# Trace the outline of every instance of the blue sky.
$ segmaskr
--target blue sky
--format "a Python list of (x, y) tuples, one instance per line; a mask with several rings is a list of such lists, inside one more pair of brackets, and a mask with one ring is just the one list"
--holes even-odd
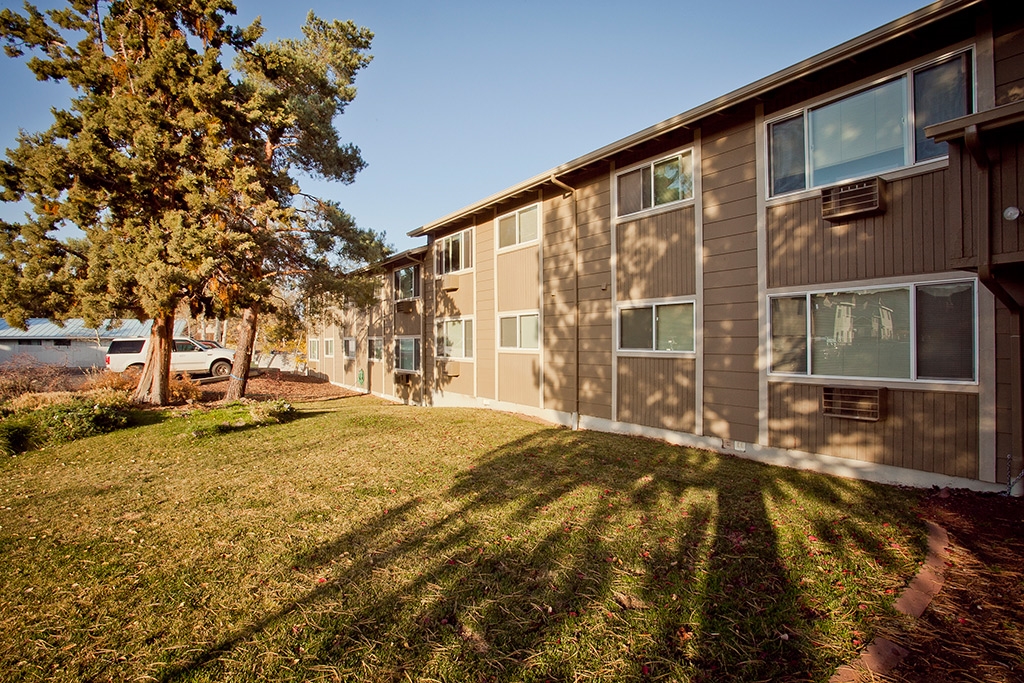
[[(246, 24), (261, 15), (269, 38), (296, 37), (309, 9), (326, 18), (350, 19), (374, 31), (373, 62), (357, 78), (358, 96), (337, 123), (345, 139), (359, 146), (368, 165), (352, 185), (303, 184), (322, 196), (338, 200), (362, 225), (384, 232), (399, 251), (424, 243), (407, 237), (405, 233), (512, 185), (743, 86), (924, 6), (924, 0), (859, 0), (851, 13), (849, 0), (727, 0), (665, 3), (547, 0), (491, 1), (319, 0), (239, 0), (235, 23)], [(6, 97), (0, 112), (0, 146), (13, 147), (19, 129), (38, 131), (50, 125), (49, 107), (67, 102), (68, 92), (58, 85), (37, 82), (22, 61), (0, 56), (0, 78)], [(0, 218), (17, 221), (23, 209), (0, 204)], [(0, 0), (0, 7), (20, 7), (20, 1)]]

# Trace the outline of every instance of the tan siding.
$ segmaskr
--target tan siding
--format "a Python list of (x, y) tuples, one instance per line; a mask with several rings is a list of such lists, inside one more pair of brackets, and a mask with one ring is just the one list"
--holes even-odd
[(529, 247), (497, 254), (497, 302), (499, 311), (511, 311), (533, 309), (539, 308), (539, 256), (537, 247)]
[(976, 478), (978, 465), (978, 395), (971, 394), (889, 389), (887, 393), (887, 416), (877, 423), (824, 417), (820, 409), (820, 386), (807, 384), (771, 383), (769, 387), (769, 442), (774, 446), (954, 476)]
[(398, 336), (418, 336), (421, 332), (421, 321), (422, 317), (419, 313), (422, 305), (420, 301), (416, 301), (416, 312), (410, 313), (396, 312), (394, 315), (394, 334)]
[(620, 301), (691, 295), (695, 293), (695, 235), (694, 208), (690, 206), (677, 210), (619, 224), (616, 229), (617, 271), (617, 296)]
[(463, 273), (449, 275), (445, 280), (450, 279), (457, 281), (458, 288), (450, 291), (441, 289), (441, 279), (433, 279), (433, 283), (436, 293), (436, 307), (435, 316), (439, 318), (469, 316), (474, 314), (474, 278), (472, 272), (461, 272)]
[(523, 406), (539, 407), (540, 369), (540, 354), (520, 354), (498, 353), (499, 385), (498, 400)]
[(472, 396), (474, 395), (474, 386), (475, 366), (474, 362), (456, 361), (450, 361), (452, 368), (458, 367), (458, 376), (448, 376), (445, 363), (436, 363), (435, 372), (436, 382), (435, 389), (445, 394), (450, 393)]
[[(580, 330), (579, 389), (581, 414), (610, 419), (612, 399), (612, 341), (610, 195), (611, 184), (608, 176), (602, 176), (578, 188), (577, 195)], [(563, 198), (560, 193), (548, 198), (545, 203), (544, 264), (545, 297), (543, 303), (545, 351), (545, 386), (544, 407), (569, 412), (575, 410), (574, 300), (572, 198)]]
[(757, 439), (758, 377), (756, 366), (758, 343), (756, 326), (735, 326), (738, 322), (757, 320), (756, 224), (755, 138), (752, 123), (744, 123), (720, 132), (705, 131), (702, 139), (703, 231), (704, 273), (704, 433), (725, 438), (753, 442)]
[(767, 211), (768, 267), (768, 286), (772, 288), (938, 272), (947, 269), (947, 222), (955, 224), (941, 208), (948, 197), (945, 169), (891, 181), (888, 185), (888, 210), (882, 215), (851, 220), (847, 223), (833, 224), (822, 219), (820, 194), (810, 198), (769, 207)]
[(684, 432), (693, 432), (695, 425), (695, 379), (696, 365), (693, 359), (643, 357), (639, 358), (618, 358), (618, 421)]
[(478, 396), (491, 399), (496, 399), (495, 375), (496, 369), (496, 328), (494, 312), (495, 290), (495, 276), (493, 254), (494, 242), (493, 221), (486, 221), (475, 228), (477, 297), (476, 304), (476, 346), (475, 353), (476, 391)]
[(385, 386), (385, 364), (382, 359), (381, 361), (369, 361), (369, 370), (367, 373), (367, 384), (366, 388), (369, 393), (390, 394), (391, 388)]

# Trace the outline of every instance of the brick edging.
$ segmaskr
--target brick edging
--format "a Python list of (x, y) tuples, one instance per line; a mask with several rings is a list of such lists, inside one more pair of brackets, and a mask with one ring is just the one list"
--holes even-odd
[[(944, 552), (949, 543), (948, 534), (942, 527), (926, 519), (928, 551), (924, 564), (893, 606), (900, 612), (916, 618), (920, 617), (936, 594), (941, 590), (944, 580)], [(892, 670), (909, 654), (907, 650), (887, 639), (879, 637), (873, 640), (855, 661), (838, 668), (828, 683), (861, 683), (875, 679), (873, 674), (885, 674)]]

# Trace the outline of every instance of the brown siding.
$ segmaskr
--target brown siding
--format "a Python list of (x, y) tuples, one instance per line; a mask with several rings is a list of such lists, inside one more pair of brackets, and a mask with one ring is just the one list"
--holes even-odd
[[(1012, 421), (1011, 344), (1012, 318), (1010, 312), (1002, 303), (997, 301), (996, 308), (996, 461), (996, 480), (1001, 483), (1007, 483), (1007, 470), (1006, 455), (1012, 452), (1012, 436), (1013, 426)], [(1024, 469), (1024, 462), (1018, 459), (1012, 463), (1014, 475)]]
[(996, 104), (1000, 105), (1024, 99), (1024, 11), (1019, 3), (993, 3), (995, 16), (993, 20), (994, 34), (994, 44)]
[(694, 207), (688, 207), (620, 224), (616, 227), (616, 260), (617, 296), (620, 301), (691, 295), (695, 293), (695, 232)]
[(769, 388), (769, 441), (772, 446), (962, 477), (978, 478), (978, 429), (979, 403), (977, 394), (951, 393), (889, 389), (887, 393), (886, 417), (877, 423), (822, 416), (820, 408), (821, 386), (808, 384), (770, 383)]
[(437, 294), (435, 316), (439, 318), (467, 316), (474, 314), (474, 279), (472, 271), (446, 276), (458, 282), (457, 290), (441, 290), (441, 280), (432, 278), (434, 287)]
[(497, 254), (497, 299), (498, 311), (512, 311), (538, 308), (540, 285), (538, 247), (528, 247)]
[[(592, 181), (577, 190), (577, 216), (579, 233), (577, 262), (579, 266), (580, 369), (579, 388), (581, 414), (611, 420), (612, 388), (612, 325), (611, 282), (610, 181), (607, 175)], [(572, 199), (551, 198), (545, 208), (544, 258), (543, 273), (545, 285), (544, 310), (545, 378), (545, 407), (570, 412), (575, 409), (573, 308), (574, 298)]]
[(495, 375), (496, 369), (496, 326), (494, 313), (495, 299), (495, 274), (493, 256), (494, 243), (493, 220), (488, 223), (477, 226), (474, 231), (476, 244), (476, 280), (477, 294), (475, 327), (476, 331), (475, 368), (477, 375), (476, 391), (478, 396), (491, 399), (496, 399)]
[(1024, 230), (1020, 219), (1013, 221), (1003, 220), (1002, 211), (1009, 206), (1021, 207), (1024, 202), (1024, 125), (1002, 130), (1003, 139), (998, 149), (998, 161), (992, 165), (991, 178), (993, 200), (990, 207), (992, 227), (992, 244), (993, 258), (997, 263), (1001, 261), (1024, 261)]
[(695, 428), (695, 381), (696, 365), (694, 359), (638, 357), (618, 358), (618, 391), (617, 416), (619, 421), (648, 426), (692, 433)]
[(757, 319), (756, 221), (755, 138), (752, 123), (748, 121), (718, 132), (705, 131), (702, 141), (704, 288), (704, 430), (706, 434), (755, 443), (758, 431), (758, 375), (756, 367), (758, 340), (756, 328), (741, 323)]
[(820, 196), (768, 207), (767, 216), (768, 262), (768, 287), (822, 284), (832, 282), (938, 272), (947, 269), (946, 243), (946, 212), (942, 210), (947, 193), (945, 169), (891, 181), (888, 185), (888, 209), (884, 214), (835, 224), (822, 220)]
[(394, 315), (394, 334), (400, 336), (417, 336), (421, 334), (421, 316), (418, 312), (422, 310), (422, 303), (416, 300), (416, 311), (411, 313), (396, 312)]
[(520, 354), (498, 353), (499, 377), (499, 390), (498, 400), (523, 406), (539, 407), (540, 367), (540, 354)]

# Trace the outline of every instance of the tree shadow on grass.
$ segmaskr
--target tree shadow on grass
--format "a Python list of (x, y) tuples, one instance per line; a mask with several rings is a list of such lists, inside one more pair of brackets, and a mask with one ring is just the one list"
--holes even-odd
[[(164, 670), (159, 680), (174, 681), (215, 673), (255, 637), (286, 641), (294, 657), (289, 670), (321, 671), (370, 681), (428, 677), (447, 680), (642, 680), (664, 676), (695, 681), (817, 680), (825, 678), (846, 653), (818, 647), (838, 620), (857, 618), (855, 577), (848, 578), (852, 589), (804, 587), (793, 578), (808, 575), (807, 561), (830, 573), (859, 562), (891, 563), (893, 550), (873, 532), (881, 518), (910, 528), (916, 521), (883, 487), (833, 480), (693, 450), (617, 435), (549, 429), (498, 447), (461, 473), (436, 501), (414, 498), (374, 515), (345, 535), (295, 553), (294, 569), (325, 578), (313, 590), (231, 632), (205, 650)], [(787, 520), (778, 512), (796, 506), (790, 499), (812, 508)]]

